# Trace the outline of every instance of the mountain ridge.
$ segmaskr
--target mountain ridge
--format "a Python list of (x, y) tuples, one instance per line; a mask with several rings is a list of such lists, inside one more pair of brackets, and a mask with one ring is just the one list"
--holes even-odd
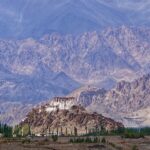
[(82, 86), (86, 86), (90, 85), (103, 88), (110, 89), (118, 82), (122, 80), (131, 81), (145, 74), (149, 73), (150, 69), (149, 58), (150, 60), (150, 46), (149, 42), (150, 32), (150, 28), (139, 28), (123, 26), (117, 28), (108, 28), (100, 32), (89, 32), (78, 35), (74, 35), (48, 34), (40, 39), (38, 40), (31, 38), (20, 40), (0, 40), (0, 51), (1, 55), (0, 60), (1, 60), (0, 75), (1, 86), (0, 91), (0, 101), (4, 100), (15, 101), (25, 101), (31, 104), (34, 100), (34, 104), (51, 98), (57, 96), (62, 96), (67, 95), (72, 91)]

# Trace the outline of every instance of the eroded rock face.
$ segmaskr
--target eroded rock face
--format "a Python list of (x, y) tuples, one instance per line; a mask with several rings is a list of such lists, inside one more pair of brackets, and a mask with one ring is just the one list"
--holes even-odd
[(37, 109), (33, 109), (27, 116), (26, 119), (20, 124), (24, 124), (26, 123), (30, 124), (33, 133), (43, 133), (50, 132), (62, 134), (76, 134), (73, 132), (77, 132), (79, 134), (85, 134), (93, 130), (99, 129), (100, 131), (102, 127), (109, 131), (112, 130), (116, 129), (120, 127), (123, 127), (123, 124), (114, 121), (114, 120), (105, 117), (96, 113), (90, 113), (86, 111), (84, 107), (80, 106), (76, 106), (74, 105), (69, 109), (58, 109), (55, 111), (51, 111), (50, 113), (45, 110), (45, 107), (40, 108), (40, 111), (37, 107)]
[[(142, 74), (149, 72), (150, 47), (149, 40), (150, 31), (149, 28), (133, 28), (125, 26), (123, 26), (116, 28), (109, 28), (99, 32), (89, 32), (78, 35), (70, 35), (52, 34), (44, 36), (41, 39), (37, 40), (31, 38), (22, 40), (0, 40), (0, 52), (1, 54), (0, 59), (1, 63), (0, 68), (1, 80), (3, 83), (4, 91), (2, 87), (0, 90), (1, 95), (0, 99), (14, 100), (37, 101), (45, 100), (54, 96), (64, 95), (79, 87), (79, 85), (76, 81), (85, 84), (96, 84), (109, 78), (113, 80), (113, 79), (118, 81), (123, 79), (128, 80), (132, 80)], [(10, 90), (15, 95), (10, 94), (6, 95), (6, 91)], [(20, 96), (16, 94), (20, 92)]]
[(148, 74), (132, 82), (127, 82), (123, 81), (117, 84), (116, 87), (107, 92), (106, 93), (103, 98), (99, 97), (99, 95), (94, 95), (96, 96), (91, 99), (95, 100), (88, 107), (89, 110), (96, 111), (100, 113), (104, 114), (108, 116), (112, 116), (114, 119), (122, 121), (127, 126), (149, 126), (150, 124), (148, 120), (149, 120), (149, 116), (148, 114), (144, 116), (143, 114), (147, 114), (145, 112), (149, 109), (150, 105), (150, 75)]

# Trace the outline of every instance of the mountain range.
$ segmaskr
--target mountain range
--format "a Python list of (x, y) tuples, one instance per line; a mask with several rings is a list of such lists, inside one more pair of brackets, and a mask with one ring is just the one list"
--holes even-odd
[(150, 67), (149, 61), (150, 57), (150, 46), (149, 42), (150, 32), (150, 28), (139, 28), (122, 26), (117, 28), (108, 28), (100, 32), (97, 31), (84, 33), (79, 35), (63, 35), (54, 33), (49, 35), (44, 36), (38, 40), (31, 38), (20, 40), (0, 40), (1, 66), (0, 69), (0, 81), (1, 85), (0, 90), (0, 101), (20, 102), (26, 104), (36, 104), (45, 100), (50, 99), (55, 96), (63, 96), (82, 86), (86, 86), (90, 85), (107, 89), (111, 89), (118, 82), (122, 80), (131, 81), (145, 74), (149, 73)]
[[(148, 99), (143, 96), (142, 90), (139, 86), (137, 94), (132, 88), (132, 83), (137, 79), (150, 72), (150, 27), (150, 10), (149, 12), (150, 2), (147, 0), (128, 0), (124, 1), (116, 0), (60, 0), (1, 0), (0, 3), (0, 104), (0, 121), (5, 123), (14, 124), (18, 123), (34, 106), (39, 105), (45, 101), (50, 100), (55, 96), (60, 97), (70, 95), (73, 97), (79, 96), (81, 91), (85, 90), (79, 101), (83, 103), (89, 110), (99, 112), (96, 107), (97, 103), (93, 103), (93, 98), (100, 94), (106, 102), (102, 101), (104, 110), (101, 113), (109, 117), (110, 112), (114, 114), (114, 119), (123, 121), (126, 125), (149, 125), (149, 122), (137, 121), (122, 119), (128, 110), (119, 106), (127, 105), (125, 106), (132, 110), (126, 118), (130, 118), (139, 114), (145, 114), (148, 110), (146, 106), (149, 106)], [(136, 106), (131, 100), (131, 106), (124, 103), (132, 97), (131, 93), (137, 95), (141, 93), (144, 100), (142, 103), (138, 96), (134, 99)], [(112, 95), (114, 87), (119, 96), (115, 92), (115, 98), (119, 100), (116, 102)], [(87, 88), (92, 89), (89, 87), (96, 87), (96, 92), (87, 90)], [(139, 81), (139, 84), (145, 84), (147, 90), (149, 85), (145, 82)], [(119, 89), (115, 88), (118, 84), (122, 84)], [(112, 107), (116, 110), (105, 111)], [(116, 112), (119, 114), (124, 111), (120, 116), (116, 116)], [(126, 93), (120, 91), (123, 87)], [(149, 91), (144, 91), (144, 94), (149, 94)], [(107, 98), (113, 101), (108, 103)], [(118, 107), (123, 110), (118, 110)]]
[[(39, 40), (32, 39), (18, 40), (0, 40), (0, 51), (1, 55), (0, 72), (1, 85), (0, 90), (0, 99), (3, 100), (18, 101), (35, 103), (57, 96), (62, 96), (68, 94), (82, 85), (88, 85), (93, 84), (99, 86), (103, 86), (110, 89), (117, 81), (124, 80), (131, 81), (139, 76), (141, 76), (148, 73), (150, 69), (149, 58), (150, 60), (150, 46), (149, 42), (150, 32), (150, 28), (134, 28), (122, 26), (118, 28), (108, 28), (101, 32), (88, 32), (77, 36), (56, 34), (46, 35)], [(109, 87), (105, 86), (109, 84)]]

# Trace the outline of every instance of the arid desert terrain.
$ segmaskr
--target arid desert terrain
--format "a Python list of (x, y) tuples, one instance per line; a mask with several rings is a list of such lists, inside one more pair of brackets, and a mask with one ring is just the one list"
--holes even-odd
[[(74, 143), (70, 143), (69, 140), (71, 138), (67, 137), (60, 137), (58, 141), (56, 142), (52, 142), (50, 138), (45, 139), (45, 137), (31, 139), (30, 142), (22, 142), (24, 141), (23, 139), (17, 140), (1, 140), (0, 143), (0, 150), (150, 150), (150, 137), (146, 137), (142, 139), (122, 139), (121, 137), (117, 136), (107, 136), (106, 138), (105, 136), (106, 142), (107, 143), (100, 143), (102, 142), (96, 143)], [(101, 138), (103, 137), (98, 137)]]

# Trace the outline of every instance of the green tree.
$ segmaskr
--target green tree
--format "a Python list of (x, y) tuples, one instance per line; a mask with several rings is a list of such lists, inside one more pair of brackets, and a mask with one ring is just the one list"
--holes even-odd
[(66, 126), (66, 130), (65, 133), (67, 137), (68, 134), (68, 130)]
[(78, 136), (77, 128), (75, 126), (74, 128), (74, 135), (77, 136)]

